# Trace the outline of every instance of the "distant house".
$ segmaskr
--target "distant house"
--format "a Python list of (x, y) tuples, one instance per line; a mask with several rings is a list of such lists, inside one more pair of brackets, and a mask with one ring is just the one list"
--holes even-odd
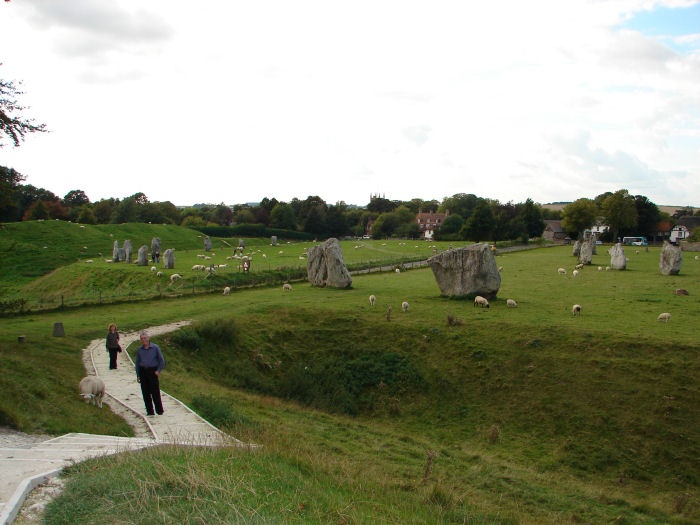
[(679, 241), (687, 239), (692, 233), (693, 229), (700, 227), (700, 217), (694, 216), (683, 216), (678, 219), (677, 223), (671, 230), (669, 240), (674, 243), (678, 243)]
[(422, 236), (426, 239), (432, 239), (436, 230), (439, 230), (446, 217), (449, 215), (449, 210), (445, 213), (436, 213), (432, 211), (426, 213), (419, 211), (415, 219), (419, 227), (419, 230)]
[(560, 220), (545, 220), (545, 228), (542, 234), (543, 239), (548, 240), (554, 242), (565, 242), (568, 238), (567, 232), (563, 230)]
[(667, 220), (658, 222), (654, 227), (653, 237), (649, 240), (653, 243), (660, 243), (666, 240), (669, 240), (671, 232), (672, 226), (670, 221)]

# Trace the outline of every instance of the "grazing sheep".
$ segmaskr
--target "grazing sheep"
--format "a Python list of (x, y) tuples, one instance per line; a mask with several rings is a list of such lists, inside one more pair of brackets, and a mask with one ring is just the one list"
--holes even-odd
[(402, 271), (398, 268), (396, 268), (395, 271), (395, 273), (399, 273)]
[(474, 307), (478, 305), (479, 305), (483, 308), (491, 308), (487, 299), (481, 296), (476, 296), (474, 300)]
[(179, 274), (175, 273), (170, 276), (170, 282), (172, 283), (182, 278), (183, 277)]
[(512, 299), (508, 298), (506, 302), (506, 306), (509, 307), (514, 308), (518, 306), (516, 301)]
[(611, 269), (611, 267), (610, 266), (606, 266), (605, 269), (605, 271), (610, 271)]
[(161, 276), (162, 278), (163, 274), (161, 271), (157, 271), (159, 272), (156, 272), (156, 277), (160, 278)]
[(580, 264), (575, 265), (575, 270), (576, 268), (578, 270), (583, 269), (584, 265), (583, 263), (578, 263)]
[(573, 276), (574, 278), (578, 276), (579, 274), (579, 270), (573, 270), (572, 274), (572, 278)]
[(602, 271), (603, 269), (603, 267), (601, 266), (599, 266), (597, 267), (598, 271)]
[(409, 303), (405, 301), (403, 301), (401, 307), (403, 312), (407, 312), (409, 309)]
[(499, 266), (498, 268), (498, 272), (502, 272), (504, 269), (504, 267), (503, 266)]
[(670, 319), (671, 318), (671, 314), (667, 312), (666, 312), (659, 314), (659, 316), (657, 318), (658, 321), (663, 321), (667, 323)]
[(292, 287), (291, 284), (287, 283), (284, 283), (282, 288), (284, 292), (285, 291), (292, 291)]
[(369, 296), (369, 302), (371, 306), (374, 306), (376, 301), (376, 296), (373, 294)]
[(156, 272), (157, 270), (158, 269), (154, 266), (152, 266), (151, 268), (150, 266), (150, 271), (152, 272)]
[(675, 295), (689, 295), (689, 293), (687, 290), (683, 289), (676, 289), (674, 292)]
[(561, 268), (557, 268), (559, 269), (557, 270), (559, 274), (564, 275), (566, 274), (566, 269), (559, 267)]
[(223, 295), (229, 295), (231, 290), (232, 289), (228, 286), (225, 286), (223, 290)]
[(576, 316), (580, 316), (581, 310), (581, 306), (578, 304), (574, 304), (572, 308), (572, 315)]
[(105, 392), (105, 385), (102, 379), (96, 376), (86, 376), (79, 383), (80, 394), (88, 404), (91, 402), (102, 409), (102, 402)]

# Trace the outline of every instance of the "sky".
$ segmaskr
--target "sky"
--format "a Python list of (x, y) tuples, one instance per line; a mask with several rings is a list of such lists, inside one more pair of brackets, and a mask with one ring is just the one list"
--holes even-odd
[(179, 0), (5, 0), (0, 5), (0, 79), (22, 82), (24, 115), (46, 124), (50, 133), (30, 134), (18, 149), (8, 145), (0, 149), (0, 163), (25, 175), (25, 182), (63, 197), (71, 190), (83, 190), (92, 202), (144, 193), (151, 202), (169, 201), (176, 205), (257, 203), (264, 197), (285, 201), (318, 196), (327, 202), (366, 205), (374, 194), (392, 200), (439, 200), (461, 193), (507, 202), (566, 202), (624, 189), (660, 205), (700, 206), (700, 0), (615, 0), (373, 1), (285, 0), (184, 2)]

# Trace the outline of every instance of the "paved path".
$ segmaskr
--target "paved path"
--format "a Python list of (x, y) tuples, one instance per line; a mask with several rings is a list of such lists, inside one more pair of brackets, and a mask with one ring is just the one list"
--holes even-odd
[[(164, 415), (145, 417), (145, 409), (139, 385), (136, 381), (134, 366), (126, 352), (119, 353), (119, 364), (117, 370), (109, 370), (109, 358), (104, 345), (104, 339), (96, 339), (82, 353), (88, 375), (98, 375), (105, 381), (107, 395), (104, 403), (116, 413), (123, 416), (134, 428), (137, 437), (131, 438), (74, 433), (38, 442), (31, 440), (13, 440), (10, 436), (0, 441), (0, 525), (12, 524), (26, 497), (32, 490), (60, 473), (63, 467), (90, 458), (162, 444), (170, 444), (204, 446), (249, 446), (225, 434), (197, 415), (180, 401), (162, 391)], [(187, 322), (148, 328), (151, 337), (180, 328)], [(139, 341), (138, 333), (128, 333), (121, 336), (122, 347), (126, 349), (128, 345)], [(81, 402), (76, 384), (76, 402)]]

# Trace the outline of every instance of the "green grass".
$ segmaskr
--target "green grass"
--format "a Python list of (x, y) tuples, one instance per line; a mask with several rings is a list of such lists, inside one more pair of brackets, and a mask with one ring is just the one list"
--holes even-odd
[[(182, 319), (193, 319), (193, 326), (157, 339), (169, 359), (161, 386), (242, 440), (263, 445), (254, 450), (165, 447), (83, 462), (67, 469), (68, 488), (47, 510), (46, 523), (172, 523), (635, 523), (697, 523), (700, 444), (699, 372), (700, 262), (686, 256), (680, 276), (662, 276), (658, 269), (659, 250), (629, 254), (628, 271), (596, 271), (608, 263), (604, 248), (576, 279), (570, 276), (575, 261), (568, 246), (497, 255), (497, 263), (503, 267), (501, 291), (489, 310), (473, 307), (471, 301), (442, 299), (430, 269), (354, 276), (351, 290), (320, 289), (296, 282), (292, 294), (275, 287), (239, 290), (226, 298), (218, 293), (75, 308), (0, 319), (0, 362), (8, 372), (0, 380), (0, 412), (4, 422), (30, 432), (94, 432), (130, 435), (123, 421), (82, 403), (75, 392), (83, 372), (80, 352), (92, 338), (103, 338), (112, 319), (125, 331)], [(52, 338), (51, 327), (59, 320), (66, 328), (66, 338)], [(36, 387), (33, 377), (49, 366), (58, 373), (44, 374)], [(662, 311), (672, 312), (670, 323), (655, 321)], [(574, 302), (583, 305), (580, 318), (570, 314)], [(505, 308), (506, 297), (517, 299), (519, 308)], [(690, 290), (690, 296), (674, 296), (676, 287)], [(410, 301), (409, 313), (399, 312), (403, 300)], [(559, 265), (570, 269), (567, 277), (556, 274)], [(377, 306), (371, 308), (366, 297), (377, 294)], [(393, 305), (391, 321), (385, 319), (386, 306)], [(344, 254), (363, 251), (343, 245)], [(391, 248), (373, 240), (376, 250)]]

